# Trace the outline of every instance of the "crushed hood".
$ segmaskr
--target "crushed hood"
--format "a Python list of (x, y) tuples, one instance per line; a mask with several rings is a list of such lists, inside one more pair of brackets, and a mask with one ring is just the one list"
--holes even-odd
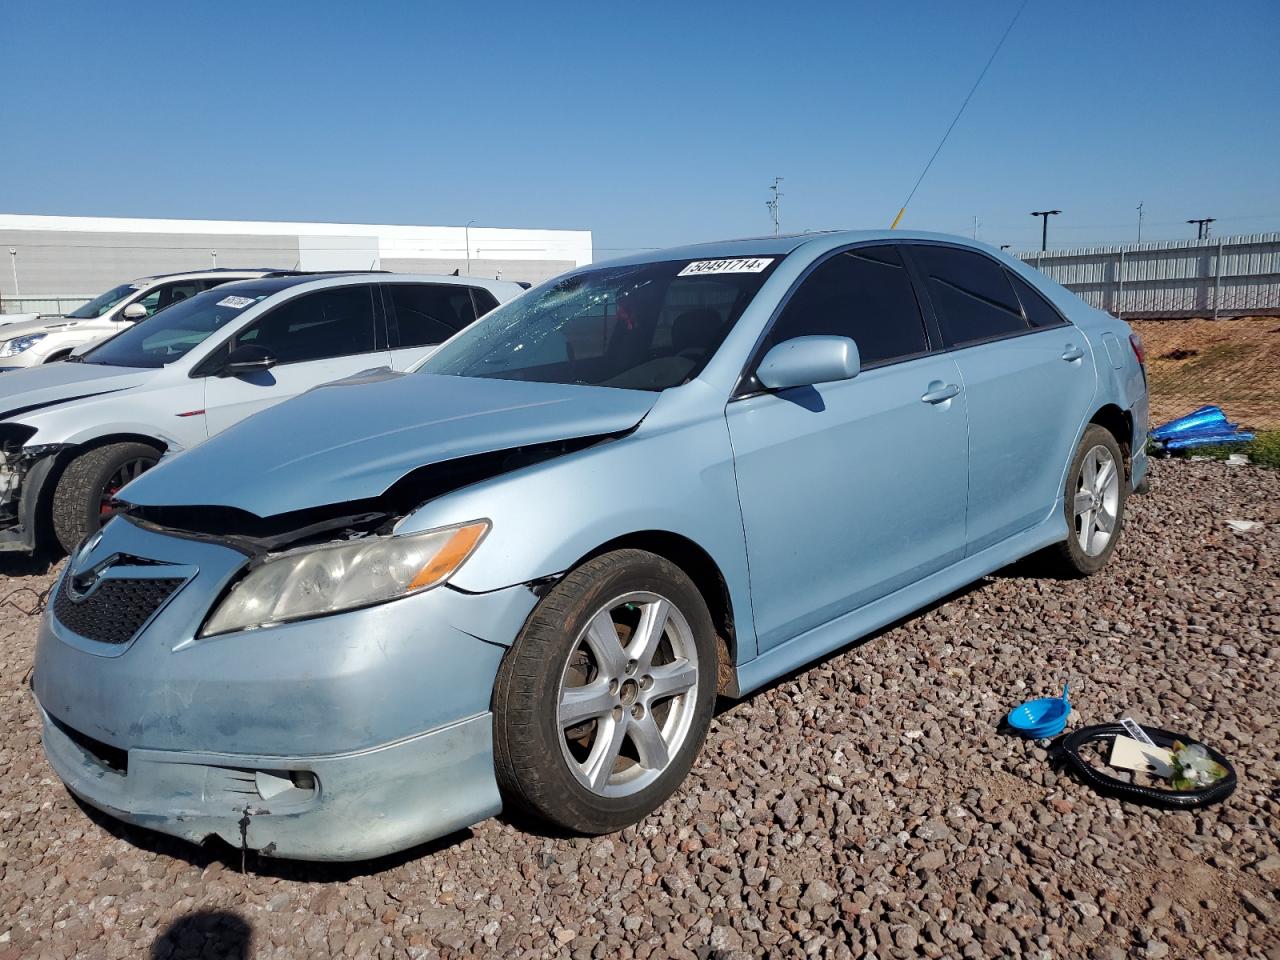
[(128, 485), (120, 494), (121, 499), (140, 506), (218, 506), (235, 508), (262, 517), (377, 497), (414, 469), (464, 457), (534, 445), (622, 432), (636, 426), (656, 401), (658, 393), (607, 388), (421, 374), (361, 376), (325, 385), (257, 414), (192, 449), (167, 460)]
[(34, 367), (0, 372), (0, 420), (19, 416), (24, 413), (71, 401), (130, 388), (144, 382), (154, 371), (137, 368), (116, 367), (93, 364), (59, 362)]

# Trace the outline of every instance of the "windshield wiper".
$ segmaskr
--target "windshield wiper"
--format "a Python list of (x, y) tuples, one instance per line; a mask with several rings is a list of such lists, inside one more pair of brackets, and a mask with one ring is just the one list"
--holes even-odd
[(84, 361), (83, 355), (71, 354), (62, 359), (69, 363), (83, 363)]

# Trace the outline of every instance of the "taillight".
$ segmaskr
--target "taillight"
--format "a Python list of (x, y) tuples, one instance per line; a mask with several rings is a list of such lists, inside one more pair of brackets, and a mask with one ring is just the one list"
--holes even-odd
[(1141, 337), (1135, 333), (1131, 333), (1129, 340), (1133, 351), (1140, 365), (1145, 367), (1145, 348)]

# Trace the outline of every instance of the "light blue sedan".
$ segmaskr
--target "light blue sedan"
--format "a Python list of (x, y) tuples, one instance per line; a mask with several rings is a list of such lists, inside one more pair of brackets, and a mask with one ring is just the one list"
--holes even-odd
[(310, 391), (162, 463), (123, 490), (122, 512), (74, 553), (54, 592), (39, 640), (34, 679), (49, 761), (76, 795), (121, 819), (200, 842), (212, 836), (270, 856), (348, 860), (388, 853), (472, 824), (510, 804), (577, 832), (602, 833), (639, 821), (679, 787), (707, 734), (717, 694), (735, 698), (1019, 558), (1045, 549), (1066, 576), (1092, 575), (1109, 560), (1121, 535), (1126, 497), (1146, 476), (1147, 390), (1140, 343), (1125, 326), (1014, 259), (953, 236), (868, 232), (776, 237), (666, 250), (575, 271), (538, 287), (465, 329), (411, 374), (375, 371)]

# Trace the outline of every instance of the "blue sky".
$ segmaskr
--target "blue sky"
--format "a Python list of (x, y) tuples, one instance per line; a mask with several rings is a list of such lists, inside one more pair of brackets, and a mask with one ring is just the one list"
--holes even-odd
[[(1019, 1), (855, 3), (328, 3), (74, 4), (9, 0), (0, 9), (5, 65), (0, 107), (0, 211), (18, 213), (302, 220), (592, 228), (599, 259), (616, 250), (769, 232), (767, 185), (783, 176), (783, 230), (884, 226), (892, 219)], [(1187, 218), (1216, 215), (1215, 234), (1280, 230), (1280, 110), (1274, 55), (1280, 40), (1280, 3), (1031, 1), (908, 211), (903, 226), (970, 234), (1021, 249), (1039, 245), (1032, 209), (1062, 208), (1049, 229), (1052, 247), (1134, 239), (1137, 202), (1145, 202), (1144, 240), (1195, 236)]]

